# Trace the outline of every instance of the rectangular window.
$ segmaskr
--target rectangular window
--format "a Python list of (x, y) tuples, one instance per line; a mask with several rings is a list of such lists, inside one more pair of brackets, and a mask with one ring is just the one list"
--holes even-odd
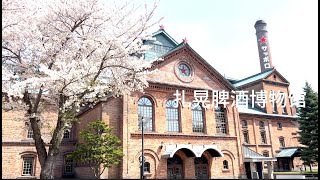
[(34, 136), (32, 128), (30, 126), (27, 130), (27, 139), (33, 139), (33, 134)]
[(285, 147), (285, 145), (284, 138), (279, 138), (280, 146), (281, 147)]
[(282, 123), (277, 123), (277, 127), (278, 129), (282, 129)]
[(261, 133), (260, 131), (261, 137), (261, 142), (262, 144), (266, 144), (267, 142), (266, 138), (266, 134), (263, 130)]
[(23, 160), (23, 168), (22, 175), (25, 176), (33, 176), (33, 168), (34, 158), (32, 157), (24, 157)]
[(273, 101), (272, 104), (273, 108), (271, 109), (273, 109), (273, 113), (277, 114), (278, 113), (277, 110), (277, 105), (276, 101)]
[(282, 112), (283, 114), (287, 114), (286, 106), (285, 105), (283, 101), (282, 104)]
[(245, 131), (243, 132), (244, 138), (244, 142), (248, 144), (249, 144), (249, 136), (247, 131)]
[(227, 134), (226, 121), (225, 112), (221, 109), (223, 108), (219, 108), (219, 110), (216, 109), (215, 113), (216, 123), (216, 130), (217, 134)]
[(66, 159), (65, 162), (65, 173), (68, 174), (69, 174), (73, 173), (73, 160), (71, 159)]

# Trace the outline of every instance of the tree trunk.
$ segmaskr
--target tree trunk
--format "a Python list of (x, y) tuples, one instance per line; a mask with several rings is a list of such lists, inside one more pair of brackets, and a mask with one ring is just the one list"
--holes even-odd
[(53, 172), (56, 160), (56, 156), (58, 155), (49, 155), (43, 167), (41, 167), (40, 178), (41, 179), (54, 179), (54, 172)]
[(310, 172), (312, 172), (312, 170), (311, 163), (309, 164)]

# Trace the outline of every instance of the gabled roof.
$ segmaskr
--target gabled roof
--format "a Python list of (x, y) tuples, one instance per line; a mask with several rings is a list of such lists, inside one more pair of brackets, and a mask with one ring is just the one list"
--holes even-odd
[(174, 44), (177, 46), (178, 45), (177, 41), (174, 40), (165, 30), (161, 29), (159, 29), (159, 30), (153, 33), (152, 34), (153, 37), (162, 33), (164, 34), (164, 36)]
[(238, 109), (239, 114), (243, 114), (258, 115), (269, 116), (269, 117), (290, 118), (296, 119), (299, 117), (296, 115), (292, 116), (288, 115), (278, 114), (269, 114), (260, 110), (257, 108), (249, 108), (249, 105), (248, 108), (240, 107)]
[(233, 85), (236, 87), (240, 87), (241, 86), (255, 81), (260, 80), (265, 78), (273, 72), (275, 70), (272, 68), (270, 69), (269, 69), (265, 71), (259, 73), (248, 77), (241, 80), (236, 81)]
[(235, 87), (239, 87), (253, 82), (261, 80), (267, 78), (270, 74), (275, 73), (281, 78), (284, 82), (289, 84), (289, 80), (288, 82), (275, 68), (270, 68), (272, 69), (269, 69), (265, 71), (258, 73), (248, 77), (234, 82), (233, 84)]
[(183, 43), (178, 44), (176, 48), (173, 49), (165, 54), (161, 56), (163, 58), (173, 53), (174, 53), (179, 50), (185, 48), (187, 48), (192, 51), (193, 54), (197, 57), (210, 69), (215, 73), (223, 80), (225, 85), (232, 90), (237, 90), (233, 84), (232, 84), (223, 76), (214, 68), (203, 58), (192, 48), (191, 47), (188, 43)]

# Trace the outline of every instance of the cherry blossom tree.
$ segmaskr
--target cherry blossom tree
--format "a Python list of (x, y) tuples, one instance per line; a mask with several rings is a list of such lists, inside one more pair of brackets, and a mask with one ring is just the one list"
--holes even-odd
[[(146, 69), (151, 66), (151, 61), (144, 61), (142, 53), (150, 47), (143, 45), (143, 41), (151, 38), (148, 29), (160, 21), (153, 21), (153, 16), (158, 3), (146, 4), (142, 6), (137, 6), (131, 2), (116, 2), (93, 0), (61, 0), (35, 1), (3, 0), (2, 5), (2, 89), (3, 97), (3, 107), (10, 110), (23, 109), (26, 113), (34, 134), (34, 140), (41, 168), (40, 179), (53, 179), (53, 167), (54, 167), (63, 135), (68, 123), (75, 118), (81, 107), (88, 104), (92, 104), (107, 96), (117, 96), (134, 91), (142, 91), (148, 84), (145, 78), (147, 73)], [(41, 134), (39, 122), (45, 121), (45, 117), (41, 117), (39, 107), (43, 103), (48, 103), (56, 105), (58, 112), (57, 122), (52, 135), (48, 150)]]

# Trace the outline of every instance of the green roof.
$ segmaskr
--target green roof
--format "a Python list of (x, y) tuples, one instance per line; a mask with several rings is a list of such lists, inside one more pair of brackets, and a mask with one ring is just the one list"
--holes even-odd
[(165, 30), (161, 29), (159, 29), (159, 30), (153, 33), (152, 34), (153, 37), (159, 34), (163, 33), (167, 39), (168, 38), (174, 45), (178, 45), (177, 41), (174, 40)]
[(233, 84), (235, 87), (239, 87), (246, 84), (259, 80), (260, 80), (266, 77), (272, 73), (274, 69), (275, 68), (272, 68), (267, 70), (256, 74), (248, 77), (241, 80), (239, 80), (233, 83)]
[(255, 158), (260, 157), (264, 158), (264, 156), (247, 147), (243, 146), (244, 153), (244, 157), (246, 158), (250, 158), (254, 157)]
[(280, 153), (276, 155), (277, 158), (284, 157), (288, 157), (292, 158), (291, 157), (298, 154), (301, 150), (298, 148), (293, 148), (289, 149), (282, 149)]

